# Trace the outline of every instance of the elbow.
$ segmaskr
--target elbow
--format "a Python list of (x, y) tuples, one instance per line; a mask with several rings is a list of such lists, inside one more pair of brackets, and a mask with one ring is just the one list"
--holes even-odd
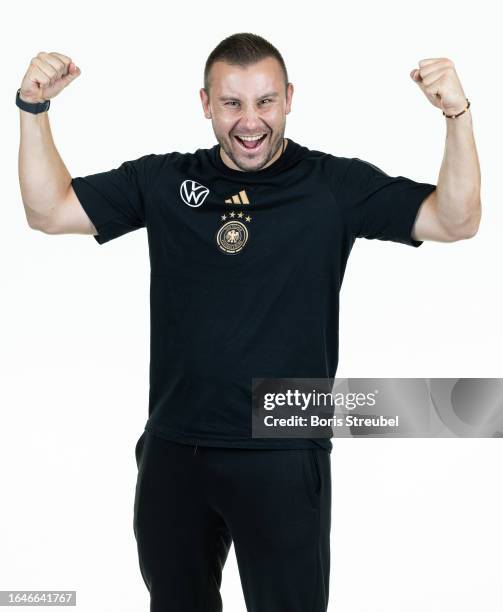
[(480, 224), (481, 216), (481, 206), (479, 201), (477, 208), (477, 210), (471, 217), (465, 228), (464, 239), (473, 238), (478, 232)]
[(53, 227), (49, 224), (47, 219), (32, 215), (27, 215), (27, 221), (28, 225), (31, 229), (39, 231), (46, 234), (52, 234), (56, 233)]
[(28, 225), (31, 229), (36, 230), (38, 229), (38, 226), (34, 219), (27, 215), (27, 221)]
[(462, 237), (462, 239), (469, 239), (474, 237), (478, 232), (478, 226), (474, 226), (469, 228)]
[(481, 206), (479, 201), (476, 207), (476, 211), (471, 214), (470, 217), (457, 227), (455, 231), (451, 231), (452, 236), (455, 241), (460, 240), (464, 240), (472, 238), (477, 234), (479, 229), (481, 217)]
[(31, 229), (40, 231), (44, 232), (44, 226), (40, 219), (36, 216), (31, 215), (27, 214), (26, 216), (28, 225)]

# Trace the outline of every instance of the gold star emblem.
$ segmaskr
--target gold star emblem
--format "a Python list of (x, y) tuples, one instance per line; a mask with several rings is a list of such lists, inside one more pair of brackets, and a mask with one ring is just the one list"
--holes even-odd
[(239, 218), (242, 218), (243, 217), (243, 213), (241, 212), (239, 212), (238, 215)]
[(244, 219), (248, 222), (252, 221), (251, 220), (251, 217), (249, 216), (248, 216)]
[(231, 211), (230, 216), (232, 219), (235, 215), (235, 213), (233, 212), (232, 213)]
[(227, 218), (227, 217), (225, 214), (221, 216), (221, 219), (225, 221)]

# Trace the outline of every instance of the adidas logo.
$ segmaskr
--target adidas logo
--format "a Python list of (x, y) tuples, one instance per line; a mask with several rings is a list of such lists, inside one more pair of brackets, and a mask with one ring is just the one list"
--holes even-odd
[(232, 204), (248, 204), (250, 203), (246, 194), (245, 190), (241, 190), (238, 194), (230, 196), (232, 197), (230, 198), (225, 200), (225, 203)]

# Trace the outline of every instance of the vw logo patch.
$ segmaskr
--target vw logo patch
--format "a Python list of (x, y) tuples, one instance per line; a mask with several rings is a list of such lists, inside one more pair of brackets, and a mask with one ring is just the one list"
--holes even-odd
[(180, 187), (180, 195), (184, 203), (192, 207), (197, 207), (201, 206), (209, 193), (209, 189), (201, 184), (193, 180), (185, 180)]

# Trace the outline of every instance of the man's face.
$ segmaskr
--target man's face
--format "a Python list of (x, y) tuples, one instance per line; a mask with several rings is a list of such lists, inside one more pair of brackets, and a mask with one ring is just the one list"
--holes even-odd
[[(290, 82), (286, 92), (284, 77), (280, 64), (275, 58), (269, 57), (245, 68), (220, 61), (214, 63), (209, 73), (209, 93), (201, 87), (200, 96), (206, 118), (211, 118), (213, 130), (220, 145), (222, 160), (231, 168), (244, 171), (256, 171), (273, 163), (281, 154), (287, 115), (290, 111), (293, 86)], [(250, 137), (261, 136), (260, 140), (244, 143), (238, 136)]]

